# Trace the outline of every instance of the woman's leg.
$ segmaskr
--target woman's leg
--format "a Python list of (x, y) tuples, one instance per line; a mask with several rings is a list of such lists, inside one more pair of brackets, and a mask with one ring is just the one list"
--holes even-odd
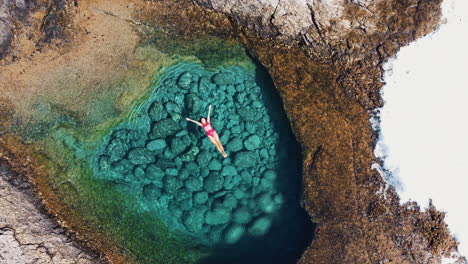
[(222, 150), (222, 147), (214, 137), (210, 136), (208, 136), (209, 140), (213, 143), (221, 154), (225, 157), (226, 157), (226, 153), (225, 155), (223, 148)]
[(220, 147), (222, 153), (225, 154), (225, 152), (221, 142), (218, 134), (215, 132), (214, 135), (214, 137), (217, 142), (219, 146), (219, 149)]

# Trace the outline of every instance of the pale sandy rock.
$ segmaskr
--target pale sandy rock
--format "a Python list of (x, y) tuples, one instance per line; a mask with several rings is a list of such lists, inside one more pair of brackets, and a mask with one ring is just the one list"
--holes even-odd
[(30, 191), (26, 183), (20, 183), (16, 187), (6, 180), (17, 181), (11, 177), (16, 177), (0, 162), (0, 263), (5, 264), (22, 264), (33, 263), (40, 264), (45, 263), (68, 264), (77, 263), (82, 264), (103, 262), (98, 257), (87, 252), (87, 250), (69, 239), (65, 234), (64, 230), (42, 213), (39, 210), (36, 205), (39, 201), (30, 195)]

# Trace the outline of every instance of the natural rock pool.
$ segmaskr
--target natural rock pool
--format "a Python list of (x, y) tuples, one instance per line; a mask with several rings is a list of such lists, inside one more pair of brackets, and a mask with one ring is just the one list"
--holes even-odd
[[(169, 68), (152, 86), (150, 94), (135, 107), (128, 120), (112, 128), (102, 141), (91, 162), (96, 178), (112, 183), (133, 196), (144, 209), (159, 218), (173, 231), (200, 245), (214, 249), (215, 256), (202, 262), (206, 263), (222, 261), (228, 263), (241, 260), (245, 263), (292, 263), (296, 261), (310, 241), (313, 230), (309, 218), (300, 206), (301, 161), (300, 148), (293, 135), (279, 99), (267, 74), (260, 70), (256, 72), (238, 67), (222, 68), (214, 72), (206, 70), (200, 65), (192, 63), (181, 63)], [(225, 160), (208, 139), (201, 128), (194, 124), (186, 121), (185, 116), (197, 120), (206, 116), (209, 104), (213, 105), (211, 120), (229, 156)]]

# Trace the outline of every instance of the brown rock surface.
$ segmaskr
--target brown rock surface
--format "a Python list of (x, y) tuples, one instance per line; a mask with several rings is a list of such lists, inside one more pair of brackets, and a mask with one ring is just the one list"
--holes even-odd
[[(80, 29), (68, 37), (68, 49), (48, 44), (43, 47), (31, 65), (23, 60), (15, 61), (12, 56), (26, 57), (37, 52), (35, 48), (26, 51), (27, 38), (18, 38), (6, 60), (9, 64), (2, 69), (11, 85), (17, 80), (13, 73), (19, 73), (24, 67), (31, 71), (21, 78), (25, 84), (29, 80), (37, 81), (35, 85), (22, 85), (30, 89), (39, 89), (42, 80), (34, 79), (38, 72), (43, 73), (52, 67), (46, 63), (61, 64), (50, 58), (66, 61), (80, 56), (81, 62), (72, 66), (91, 64), (96, 72), (87, 72), (86, 76), (91, 83), (103, 75), (108, 76), (109, 66), (95, 59), (96, 54), (109, 59), (109, 65), (121, 65), (118, 54), (125, 54), (124, 58), (132, 58), (132, 50), (141, 36), (131, 30), (131, 25), (137, 28), (164, 25), (186, 38), (205, 32), (239, 39), (269, 71), (282, 97), (286, 111), (303, 150), (304, 185), (303, 204), (317, 226), (313, 242), (301, 258), (300, 263), (439, 263), (442, 255), (447, 256), (456, 249), (457, 244), (450, 235), (444, 220), (444, 214), (432, 207), (422, 212), (416, 204), (401, 205), (394, 189), (386, 184), (376, 170), (370, 168), (377, 161), (373, 154), (376, 136), (369, 123), (369, 111), (383, 104), (380, 96), (382, 64), (390, 56), (395, 55), (399, 48), (435, 29), (440, 19), (440, 0), (388, 1), (292, 1), (288, 2), (260, 1), (221, 1), (199, 0), (205, 9), (185, 1), (170, 2), (160, 1), (133, 2), (131, 11), (125, 1), (97, 1), (99, 8), (108, 8), (102, 12), (87, 2), (75, 8), (95, 19), (83, 26), (84, 17), (68, 12), (64, 21), (71, 21), (71, 26)], [(86, 30), (108, 30), (110, 34), (102, 37), (104, 43), (113, 44), (123, 32), (129, 36), (120, 40), (115, 53), (106, 48), (97, 51), (91, 48), (104, 44), (86, 35)], [(39, 41), (46, 33), (36, 28), (31, 30), (38, 33), (35, 40)], [(106, 244), (94, 243), (98, 248), (107, 254)], [(105, 24), (110, 18), (118, 25), (113, 27)], [(11, 109), (12, 102), (3, 103), (3, 109)], [(19, 33), (19, 37), (26, 34), (28, 29)], [(206, 6), (222, 13), (206, 10)], [(70, 1), (70, 11), (74, 8)], [(16, 94), (10, 90), (12, 98)], [(110, 257), (116, 263), (120, 262)]]

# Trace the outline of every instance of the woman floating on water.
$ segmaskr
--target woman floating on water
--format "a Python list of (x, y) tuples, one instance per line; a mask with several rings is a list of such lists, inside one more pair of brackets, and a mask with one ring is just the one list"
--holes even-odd
[(209, 107), (207, 119), (203, 118), (201, 118), (200, 122), (193, 120), (189, 118), (186, 118), (187, 121), (190, 121), (202, 127), (209, 139), (216, 147), (223, 156), (225, 159), (227, 156), (222, 145), (220, 141), (219, 136), (212, 126), (210, 122), (211, 105), (209, 105)]

